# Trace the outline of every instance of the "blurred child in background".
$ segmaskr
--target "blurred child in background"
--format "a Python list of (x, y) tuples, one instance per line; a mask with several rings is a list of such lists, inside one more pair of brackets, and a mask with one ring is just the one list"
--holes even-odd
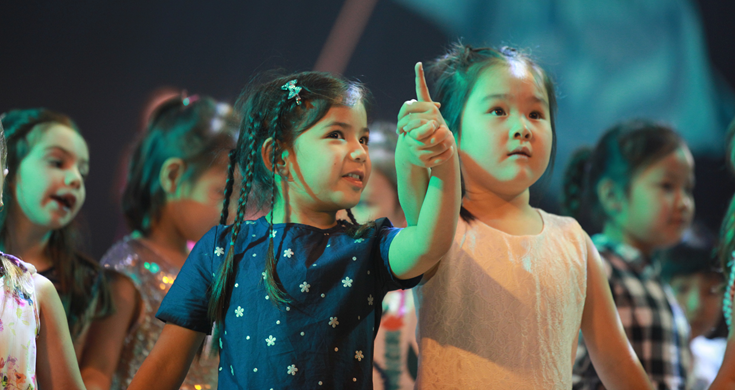
[(8, 170), (3, 193), (4, 208), (0, 212), (0, 249), (18, 256), (35, 267), (39, 274), (49, 279), (58, 290), (66, 315), (77, 358), (82, 365), (86, 357), (87, 337), (90, 324), (95, 319), (107, 316), (112, 310), (109, 291), (101, 268), (79, 250), (79, 231), (74, 221), (86, 198), (85, 182), (90, 171), (90, 159), (88, 147), (77, 126), (68, 116), (42, 108), (9, 111), (2, 119), (7, 143), (7, 166)]
[(706, 390), (714, 379), (721, 365), (727, 341), (723, 338), (708, 339), (722, 319), (722, 304), (724, 285), (724, 278), (716, 262), (712, 246), (703, 242), (697, 243), (687, 240), (682, 243), (663, 252), (661, 262), (661, 279), (670, 286), (689, 323), (691, 331), (689, 344), (693, 359), (688, 388), (692, 390)]
[[(176, 96), (160, 104), (151, 117), (147, 130), (139, 141), (130, 159), (128, 177), (123, 196), (123, 209), (131, 234), (111, 247), (101, 261), (105, 268), (116, 271), (110, 273), (111, 285), (116, 311), (113, 316), (94, 323), (89, 338), (95, 342), (91, 353), (94, 357), (82, 365), (82, 373), (87, 389), (125, 389), (156, 342), (165, 324), (154, 317), (159, 305), (174, 281), (188, 253), (187, 241), (198, 241), (204, 233), (217, 224), (224, 195), (228, 161), (227, 152), (235, 146), (237, 123), (231, 108), (208, 97), (190, 96)], [(204, 355), (192, 367), (181, 389), (216, 389), (218, 359)]]
[[(711, 386), (711, 390), (735, 390), (735, 333), (732, 329), (733, 314), (732, 309), (732, 303), (735, 297), (735, 196), (734, 196), (723, 219), (718, 246), (718, 256), (727, 279), (727, 287), (723, 304), (723, 308), (729, 331), (728, 342), (724, 360), (717, 377)], [(726, 136), (726, 142), (727, 148), (726, 155), (729, 171), (735, 175), (735, 118), (729, 126)]]
[[(689, 325), (671, 290), (662, 283), (657, 266), (653, 260), (654, 252), (677, 244), (693, 219), (694, 160), (684, 140), (669, 127), (648, 121), (634, 120), (618, 124), (606, 132), (593, 149), (583, 149), (574, 156), (565, 174), (564, 206), (568, 215), (577, 216), (590, 212), (603, 227), (602, 233), (594, 236), (593, 241), (602, 256), (615, 303), (628, 339), (656, 388), (683, 389), (687, 386), (690, 360), (688, 349), (689, 337)], [(590, 357), (589, 339), (581, 338), (574, 368), (574, 389), (598, 389), (603, 385)]]

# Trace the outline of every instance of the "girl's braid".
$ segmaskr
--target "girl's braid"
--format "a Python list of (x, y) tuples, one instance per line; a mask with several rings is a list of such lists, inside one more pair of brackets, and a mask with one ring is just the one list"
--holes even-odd
[(272, 297), (275, 304), (290, 302), (286, 292), (280, 283), (277, 273), (277, 257), (274, 253), (274, 237), (273, 220), (275, 199), (277, 192), (277, 188), (275, 180), (276, 176), (276, 164), (279, 147), (278, 138), (280, 134), (279, 130), (281, 126), (280, 121), (280, 113), (283, 106), (289, 101), (286, 96), (278, 103), (274, 109), (270, 124), (272, 130), (271, 135), (272, 140), (271, 159), (271, 177), (272, 181), (271, 194), (271, 210), (269, 224), (269, 247), (266, 259), (265, 275), (266, 287), (268, 294)]
[(240, 230), (244, 216), (248, 197), (252, 183), (253, 173), (253, 162), (255, 159), (255, 142), (257, 138), (257, 131), (261, 127), (258, 119), (254, 119), (243, 129), (247, 129), (248, 139), (247, 144), (250, 149), (247, 155), (245, 170), (242, 182), (240, 195), (238, 201), (237, 215), (233, 226), (226, 256), (213, 285), (210, 296), (210, 303), (208, 309), (208, 314), (211, 319), (218, 323), (218, 330), (224, 320), (231, 293), (234, 285), (235, 276), (234, 245)]
[(232, 194), (234, 181), (234, 173), (235, 167), (237, 163), (237, 149), (234, 149), (229, 152), (228, 173), (224, 194), (224, 198), (222, 210), (220, 220), (220, 225), (225, 225), (228, 219), (230, 199)]

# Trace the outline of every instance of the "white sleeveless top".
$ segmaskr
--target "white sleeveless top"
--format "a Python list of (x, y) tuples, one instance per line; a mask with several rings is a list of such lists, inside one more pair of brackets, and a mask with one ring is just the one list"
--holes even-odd
[(453, 245), (446, 258), (442, 260), (433, 276), (425, 275), (421, 284), (414, 289), (418, 318), (419, 370), (416, 385), (419, 389), (570, 389), (572, 385), (572, 369), (586, 294), (587, 252), (589, 238), (574, 219), (552, 215), (538, 209), (544, 224), (542, 232), (532, 236), (512, 236), (474, 220), (469, 224), (460, 219)]

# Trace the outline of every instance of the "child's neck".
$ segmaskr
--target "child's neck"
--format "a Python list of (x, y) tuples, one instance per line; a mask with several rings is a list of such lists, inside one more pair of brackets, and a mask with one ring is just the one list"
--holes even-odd
[(181, 268), (185, 261), (188, 254), (187, 240), (169, 220), (163, 216), (151, 229), (147, 235), (141, 235), (140, 239), (151, 248), (170, 265), (174, 267)]
[(327, 229), (335, 226), (337, 222), (337, 210), (318, 210), (311, 207), (307, 207), (296, 202), (292, 202), (285, 206), (283, 202), (277, 200), (271, 212), (266, 217), (269, 221), (272, 213), (273, 223), (297, 223), (312, 226), (321, 229)]
[(635, 239), (635, 237), (629, 234), (623, 229), (617, 225), (611, 222), (604, 223), (604, 225), (602, 233), (608, 238), (613, 241), (626, 244), (640, 251), (646, 258), (650, 258), (651, 255), (656, 248), (655, 248), (648, 244), (639, 240)]
[(51, 233), (50, 229), (33, 224), (22, 211), (13, 212), (18, 209), (15, 206), (6, 220), (8, 224), (8, 241), (5, 246), (7, 252), (14, 255), (31, 264), (40, 272), (41, 272), (53, 267), (53, 261), (49, 258), (46, 250)]
[(543, 221), (539, 215), (529, 204), (529, 190), (527, 189), (520, 194), (510, 195), (499, 194), (488, 190), (475, 190), (469, 187), (463, 201), (463, 207), (473, 215), (481, 222), (496, 229), (512, 235), (532, 235), (539, 234), (543, 229)]

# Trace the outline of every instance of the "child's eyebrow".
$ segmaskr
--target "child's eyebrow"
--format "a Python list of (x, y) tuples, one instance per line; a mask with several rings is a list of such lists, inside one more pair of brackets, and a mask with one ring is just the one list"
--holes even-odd
[[(341, 127), (348, 130), (352, 130), (353, 126), (349, 123), (336, 121), (331, 121), (333, 122), (329, 122), (326, 126), (328, 128), (335, 126)], [(365, 128), (360, 129), (360, 131), (365, 133), (369, 133), (370, 131), (368, 127), (363, 127)]]
[[(489, 94), (491, 95), (486, 95), (482, 100), (482, 101), (486, 101), (496, 99), (509, 99), (511, 96), (508, 94)], [(541, 97), (537, 96), (533, 96), (529, 99), (535, 102), (540, 103), (546, 106), (547, 107), (549, 107), (548, 101), (545, 99)]]
[(347, 129), (352, 129), (352, 125), (349, 124), (345, 122), (333, 121), (331, 122), (329, 122), (326, 127), (331, 127), (336, 126), (341, 127)]

